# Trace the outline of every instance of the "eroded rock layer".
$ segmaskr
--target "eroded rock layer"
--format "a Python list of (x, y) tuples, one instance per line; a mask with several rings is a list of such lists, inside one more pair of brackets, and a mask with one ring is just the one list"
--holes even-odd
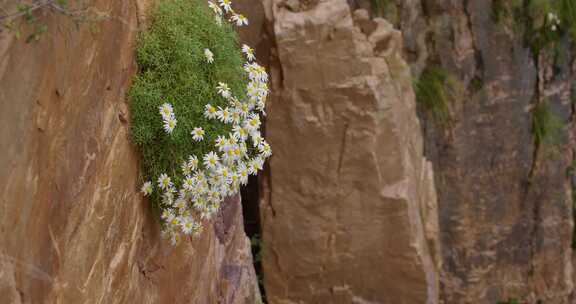
[[(0, 140), (3, 146), (0, 158), (0, 303), (255, 303), (258, 295), (249, 244), (243, 230), (240, 197), (231, 198), (226, 201), (222, 210), (200, 237), (185, 241), (175, 248), (160, 239), (157, 216), (137, 191), (139, 182), (137, 153), (132, 150), (128, 134), (129, 116), (125, 96), (135, 69), (134, 58), (134, 44), (138, 26), (138, 9), (147, 6), (133, 1), (98, 0), (90, 2), (90, 12), (104, 18), (75, 25), (68, 17), (36, 11), (35, 16), (49, 27), (39, 40), (28, 43), (5, 31), (0, 41)], [(24, 28), (23, 37), (31, 32), (32, 28)]]

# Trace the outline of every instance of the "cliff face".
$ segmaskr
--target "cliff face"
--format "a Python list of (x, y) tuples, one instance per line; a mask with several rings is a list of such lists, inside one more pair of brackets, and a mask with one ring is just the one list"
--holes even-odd
[(91, 9), (106, 16), (103, 20), (76, 25), (64, 16), (35, 12), (49, 28), (39, 41), (27, 44), (4, 31), (0, 44), (0, 141), (4, 150), (0, 154), (0, 298), (2, 303), (254, 303), (258, 295), (249, 244), (243, 230), (240, 197), (230, 198), (213, 223), (199, 238), (187, 240), (175, 248), (160, 239), (158, 223), (148, 204), (138, 192), (138, 158), (129, 141), (128, 124), (129, 117), (125, 96), (135, 69), (133, 48), (138, 27), (138, 17), (147, 3), (128, 1), (99, 0), (90, 3)]
[(269, 0), (265, 5), (272, 22), (276, 57), (272, 58), (273, 92), (266, 124), (266, 135), (276, 152), (269, 164), (269, 176), (263, 182), (261, 208), (264, 251), (263, 269), (267, 298), (270, 303), (438, 303), (438, 264), (439, 250), (436, 240), (436, 203), (431, 166), (423, 156), (422, 137), (416, 113), (409, 68), (401, 57), (402, 46), (401, 35), (382, 19), (371, 21), (366, 10), (352, 12), (345, 0), (314, 3), (289, 3)]
[[(517, 298), (522, 303), (562, 304), (574, 302), (573, 235), (573, 191), (568, 172), (575, 159), (574, 105), (570, 95), (574, 80), (574, 51), (568, 38), (562, 39), (559, 57), (532, 54), (521, 33), (493, 20), (493, 1), (393, 0), (384, 15), (395, 24), (375, 17), (369, 1), (321, 0), (315, 1), (239, 0), (237, 10), (250, 17), (251, 26), (241, 32), (242, 39), (257, 48), (258, 59), (269, 66), (273, 83), (265, 131), (275, 153), (259, 182), (264, 282), (269, 303), (401, 303), (492, 304)], [(125, 96), (135, 69), (133, 47), (148, 1), (95, 0), (90, 5), (102, 20), (76, 25), (66, 17), (36, 12), (49, 29), (38, 42), (27, 43), (4, 31), (0, 39), (0, 143), (0, 303), (257, 303), (259, 297), (248, 241), (242, 228), (240, 197), (229, 198), (217, 218), (201, 236), (173, 247), (160, 239), (156, 216), (139, 193), (138, 158), (128, 139), (129, 116)], [(457, 82), (460, 93), (448, 102), (449, 123), (442, 124), (416, 103), (411, 83), (430, 67), (444, 69)], [(544, 103), (563, 123), (560, 141), (553, 144), (536, 141), (533, 131), (536, 108)]]
[[(542, 51), (539, 55), (532, 51), (523, 33), (504, 20), (497, 22), (494, 17), (497, 9), (492, 1), (396, 1), (401, 15), (399, 26), (405, 36), (406, 50), (416, 78), (425, 67), (437, 66), (451, 74), (462, 87), (462, 95), (448, 103), (452, 122), (446, 127), (440, 126), (426, 114), (422, 115), (426, 131), (426, 153), (434, 163), (439, 201), (440, 236), (443, 250), (442, 293), (446, 303), (489, 303), (517, 299), (531, 303), (568, 303), (574, 287), (571, 241), (573, 232), (571, 188), (567, 171), (573, 161), (574, 141), (570, 134), (574, 129), (571, 97), (574, 80), (574, 47), (567, 36), (558, 41), (558, 53)], [(561, 122), (560, 137), (555, 143), (535, 139), (534, 122), (539, 119), (536, 108), (546, 106)]]

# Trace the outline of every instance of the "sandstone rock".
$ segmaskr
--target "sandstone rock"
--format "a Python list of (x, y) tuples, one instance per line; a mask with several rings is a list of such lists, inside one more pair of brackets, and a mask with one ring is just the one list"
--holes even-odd
[(135, 69), (133, 48), (137, 29), (137, 9), (132, 1), (97, 0), (90, 3), (92, 11), (108, 14), (102, 21), (82, 24), (78, 27), (66, 17), (36, 12), (41, 21), (48, 25), (48, 30), (38, 42), (26, 43), (5, 32), (0, 39), (0, 139), (3, 150), (0, 155), (0, 303), (256, 303), (258, 295), (249, 244), (243, 230), (240, 200), (238, 196), (227, 200), (220, 214), (200, 237), (185, 241), (175, 248), (160, 239), (157, 217), (138, 192), (138, 158), (129, 141), (127, 108), (125, 94)]
[[(269, 176), (263, 183), (262, 219), (265, 287), (269, 303), (438, 303), (439, 244), (437, 238), (436, 200), (431, 166), (423, 156), (422, 137), (416, 114), (409, 68), (401, 57), (401, 35), (382, 19), (375, 20), (368, 36), (355, 23), (346, 0), (324, 1), (295, 10), (278, 0), (265, 2), (272, 21), (279, 61), (272, 64), (273, 84), (266, 133), (275, 153), (269, 164)], [(359, 11), (357, 20), (367, 21)]]

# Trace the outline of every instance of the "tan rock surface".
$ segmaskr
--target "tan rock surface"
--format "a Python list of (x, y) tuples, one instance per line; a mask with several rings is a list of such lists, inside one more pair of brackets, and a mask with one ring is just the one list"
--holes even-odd
[[(267, 119), (266, 134), (275, 152), (269, 167), (270, 176), (264, 183), (262, 207), (265, 286), (269, 303), (438, 303), (438, 263), (439, 251), (437, 239), (436, 202), (431, 167), (422, 154), (422, 138), (416, 115), (409, 68), (401, 58), (401, 35), (382, 19), (371, 21), (366, 19), (367, 14), (360, 11), (355, 12), (356, 24), (345, 0), (303, 2), (275, 1), (266, 2), (273, 21), (279, 62), (278, 68), (273, 65), (273, 94)], [(361, 32), (362, 23), (367, 24), (371, 31)]]
[(244, 235), (239, 197), (227, 200), (222, 211), (201, 237), (186, 241), (176, 248), (160, 240), (158, 224), (147, 203), (138, 192), (138, 166), (137, 155), (129, 143), (125, 94), (135, 69), (133, 49), (138, 23), (137, 8), (147, 7), (144, 2), (100, 0), (89, 3), (92, 9), (107, 16), (104, 20), (76, 26), (65, 17), (36, 12), (49, 29), (39, 41), (28, 44), (5, 32), (0, 40), (0, 138), (3, 150), (0, 154), (0, 303), (254, 303), (258, 295), (248, 240)]

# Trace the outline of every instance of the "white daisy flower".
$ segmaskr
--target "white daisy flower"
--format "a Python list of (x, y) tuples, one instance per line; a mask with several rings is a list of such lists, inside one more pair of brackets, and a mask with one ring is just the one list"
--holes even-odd
[(229, 177), (230, 173), (229, 169), (228, 168), (224, 166), (220, 166), (217, 170), (217, 172), (220, 176), (220, 177), (224, 179), (224, 180)]
[(208, 5), (211, 10), (218, 16), (224, 15), (223, 14), (223, 12), (221, 8), (217, 5), (211, 1), (208, 1)]
[(141, 188), (141, 192), (145, 195), (143, 196), (147, 196), (151, 194), (153, 190), (152, 183), (149, 181), (148, 181), (144, 183)]
[(172, 218), (172, 220), (168, 222), (168, 224), (175, 228), (177, 228), (181, 222), (182, 222), (183, 218), (179, 216), (175, 216), (177, 217)]
[(217, 91), (221, 96), (225, 98), (229, 98), (231, 97), (231, 93), (230, 89), (226, 83), (220, 82), (219, 82), (217, 87)]
[(226, 13), (229, 13), (227, 12), (232, 11), (231, 5), (231, 1), (229, 0), (218, 0), (219, 4)]
[(248, 20), (244, 15), (240, 14), (233, 14), (231, 18), (230, 17), (230, 21), (235, 23), (238, 26), (248, 25)]
[(214, 62), (214, 54), (210, 51), (211, 50), (207, 48), (205, 49), (204, 50), (204, 54), (208, 63), (210, 63), (210, 64)]
[(234, 137), (240, 139), (238, 140), (244, 141), (247, 139), (249, 134), (248, 133), (247, 129), (238, 125), (235, 125), (232, 130), (234, 133), (233, 132)]
[(220, 152), (224, 151), (227, 144), (227, 139), (226, 141), (225, 137), (219, 135), (215, 141), (215, 147), (217, 147)]
[(257, 130), (260, 128), (261, 124), (260, 117), (256, 114), (250, 114), (247, 121), (246, 122), (245, 126), (250, 130)]
[(190, 155), (188, 159), (188, 165), (192, 171), (196, 170), (198, 167), (199, 162), (197, 157), (194, 155)]
[(257, 147), (262, 143), (263, 139), (263, 138), (260, 133), (254, 133), (251, 137), (253, 144), (254, 147)]
[(174, 114), (172, 105), (168, 103), (164, 103), (159, 107), (159, 111), (163, 119), (166, 120), (173, 118), (174, 118)]
[(217, 114), (217, 109), (213, 106), (210, 104), (206, 104), (205, 109), (204, 116), (209, 119), (212, 119), (216, 118)]
[(266, 158), (270, 156), (271, 156), (272, 153), (270, 145), (267, 142), (263, 141), (258, 147), (258, 149), (262, 156)]
[(188, 235), (192, 234), (196, 227), (196, 223), (190, 218), (186, 218), (181, 224), (181, 228), (183, 232), (183, 233)]
[(258, 171), (263, 169), (263, 163), (258, 159), (260, 158), (256, 158), (249, 161), (248, 168), (249, 173), (253, 175), (256, 175)]
[(249, 172), (247, 167), (243, 162), (238, 165), (238, 174), (240, 181), (240, 182), (242, 185), (246, 185), (248, 182)]
[(205, 131), (200, 127), (195, 127), (191, 133), (193, 135), (193, 139), (196, 141), (202, 141), (204, 137), (205, 133)]
[(180, 198), (179, 198), (175, 201), (174, 206), (174, 207), (180, 210), (184, 210), (182, 209), (186, 208), (186, 201), (184, 199)]
[(164, 209), (161, 215), (161, 219), (162, 219), (166, 222), (170, 222), (175, 216), (170, 209)]
[(186, 177), (183, 183), (183, 188), (187, 191), (191, 191), (193, 190), (196, 183), (194, 178), (187, 176), (189, 177)]
[(191, 169), (189, 165), (188, 166), (188, 162), (184, 161), (181, 165), (181, 170), (184, 176), (185, 175), (190, 175), (192, 170)]
[(177, 122), (178, 121), (174, 118), (170, 118), (164, 121), (164, 129), (166, 133), (171, 134), (176, 126)]
[(163, 192), (162, 199), (162, 203), (165, 205), (171, 206), (173, 204), (174, 200), (174, 196), (173, 192), (169, 191), (168, 191), (164, 193)]
[(255, 60), (256, 58), (255, 59), (254, 49), (245, 44), (244, 43), (242, 47), (242, 51), (246, 56), (247, 60), (250, 61), (250, 62)]
[(220, 159), (218, 155), (214, 152), (210, 152), (204, 156), (203, 161), (204, 159), (204, 164), (207, 168), (211, 169), (215, 169), (217, 166)]
[(233, 120), (231, 111), (227, 108), (222, 109), (220, 107), (216, 114), (218, 119), (223, 122), (225, 123), (229, 123)]
[(172, 187), (173, 184), (172, 183), (170, 177), (168, 177), (168, 175), (164, 173), (162, 173), (158, 179), (158, 185), (162, 190), (166, 190)]

